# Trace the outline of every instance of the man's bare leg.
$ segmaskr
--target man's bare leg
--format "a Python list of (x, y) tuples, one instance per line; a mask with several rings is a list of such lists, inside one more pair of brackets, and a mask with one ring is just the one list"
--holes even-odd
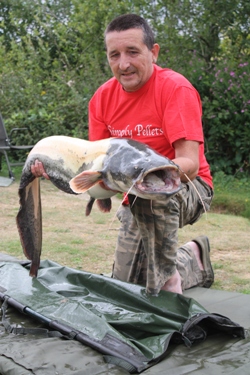
[(199, 266), (200, 270), (204, 270), (204, 268), (201, 257), (200, 249), (196, 242), (192, 241), (188, 242), (187, 245), (189, 245), (192, 249), (192, 250), (194, 253)]
[(175, 293), (182, 294), (181, 282), (181, 278), (179, 273), (177, 269), (176, 271), (164, 285), (161, 289), (162, 290), (163, 290)]
[[(182, 294), (181, 279), (181, 278), (179, 273), (177, 269), (176, 271), (171, 277), (164, 285), (161, 289), (167, 291), (175, 293)], [(204, 270), (203, 264), (202, 263), (200, 251), (199, 247), (195, 242), (191, 241), (187, 243), (192, 249), (197, 260), (198, 265), (200, 269), (200, 270)]]

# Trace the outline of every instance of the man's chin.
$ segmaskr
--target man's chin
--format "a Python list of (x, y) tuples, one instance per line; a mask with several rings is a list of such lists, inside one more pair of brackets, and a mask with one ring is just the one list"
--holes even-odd
[(134, 80), (130, 82), (127, 81), (129, 80), (125, 80), (121, 79), (120, 82), (124, 90), (128, 92), (132, 92), (138, 90), (139, 86), (138, 82)]

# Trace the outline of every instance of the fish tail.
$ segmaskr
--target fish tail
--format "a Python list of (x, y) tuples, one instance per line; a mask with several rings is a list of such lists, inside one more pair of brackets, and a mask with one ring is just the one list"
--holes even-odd
[(28, 259), (32, 261), (31, 266), (31, 276), (36, 276), (40, 261), (41, 250), (42, 246), (42, 220), (41, 205), (40, 186), (40, 182), (38, 178), (33, 179), (25, 185), (20, 185), (19, 191), (20, 203), (20, 208), (18, 213), (16, 219), (17, 226), (24, 254)]

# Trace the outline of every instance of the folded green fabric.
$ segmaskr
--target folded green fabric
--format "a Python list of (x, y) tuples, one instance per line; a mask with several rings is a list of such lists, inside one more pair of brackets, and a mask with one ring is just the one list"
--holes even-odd
[(219, 332), (229, 339), (233, 337), (245, 338), (245, 331), (243, 327), (233, 322), (229, 318), (209, 312), (192, 298), (187, 298), (182, 295), (161, 291), (157, 297), (146, 294), (145, 288), (137, 285), (122, 282), (104, 276), (92, 274), (62, 266), (50, 261), (42, 261), (37, 278), (33, 280), (29, 275), (29, 266), (11, 262), (0, 262), (0, 295), (2, 300), (28, 315), (48, 326), (52, 330), (57, 330), (65, 337), (76, 340), (97, 350), (105, 355), (106, 361), (120, 366), (130, 373), (141, 372), (159, 362), (166, 354), (170, 344), (182, 344), (189, 346), (204, 340), (209, 335)]

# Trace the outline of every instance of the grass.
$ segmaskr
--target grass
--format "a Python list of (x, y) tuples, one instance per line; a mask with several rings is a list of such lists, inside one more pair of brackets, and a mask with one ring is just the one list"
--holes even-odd
[(218, 172), (214, 175), (215, 195), (213, 202), (213, 210), (216, 210), (217, 212), (233, 214), (245, 217), (250, 219), (250, 177), (245, 175), (239, 176), (227, 176), (222, 172)]
[[(113, 208), (110, 214), (101, 214), (95, 204), (90, 217), (85, 217), (85, 209), (88, 198), (87, 194), (77, 196), (65, 194), (57, 189), (48, 181), (42, 179), (41, 184), (43, 219), (43, 244), (42, 259), (50, 259), (63, 265), (96, 273), (110, 273), (112, 268), (114, 251), (119, 227), (119, 223), (115, 216), (116, 211), (121, 201), (117, 196), (113, 200)], [(179, 231), (179, 240), (180, 244), (184, 243), (201, 234), (205, 234), (209, 237), (211, 245), (211, 258), (215, 274), (215, 281), (213, 288), (250, 294), (250, 211), (250, 178), (239, 179), (221, 174), (216, 174), (214, 179), (215, 183), (215, 195), (211, 212), (203, 216), (201, 220), (192, 226), (187, 226)], [(8, 187), (0, 187), (1, 210), (0, 225), (0, 251), (19, 258), (24, 258), (15, 222), (15, 218), (19, 208), (18, 195), (18, 188), (21, 171), (20, 167), (14, 169), (16, 179), (13, 184)], [(0, 175), (7, 176), (7, 171), (3, 170)]]

